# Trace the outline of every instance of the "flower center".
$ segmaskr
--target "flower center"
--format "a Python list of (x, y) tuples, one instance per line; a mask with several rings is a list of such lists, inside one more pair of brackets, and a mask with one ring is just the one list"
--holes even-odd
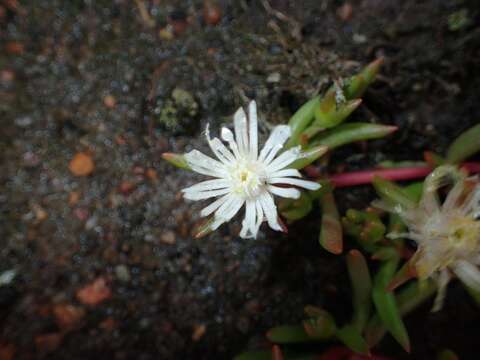
[(258, 196), (262, 191), (263, 186), (265, 182), (258, 167), (258, 164), (246, 162), (237, 165), (231, 172), (231, 178), (234, 192), (235, 192), (245, 198), (250, 198)]
[(475, 250), (479, 246), (480, 238), (480, 222), (466, 218), (462, 218), (460, 219), (456, 219), (452, 227), (452, 229), (448, 237), (450, 246), (457, 252), (467, 254)]

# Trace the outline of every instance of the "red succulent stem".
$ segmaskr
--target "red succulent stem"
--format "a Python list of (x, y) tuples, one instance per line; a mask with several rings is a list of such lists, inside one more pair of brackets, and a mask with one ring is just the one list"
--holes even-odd
[[(385, 179), (394, 181), (411, 180), (423, 178), (430, 174), (433, 169), (429, 166), (417, 166), (415, 167), (409, 167), (386, 169), (374, 169), (350, 172), (332, 175), (328, 178), (334, 186), (338, 188), (355, 186), (359, 185), (370, 184), (375, 176), (379, 176)], [(480, 163), (474, 162), (461, 163), (461, 167), (471, 173), (480, 173)]]

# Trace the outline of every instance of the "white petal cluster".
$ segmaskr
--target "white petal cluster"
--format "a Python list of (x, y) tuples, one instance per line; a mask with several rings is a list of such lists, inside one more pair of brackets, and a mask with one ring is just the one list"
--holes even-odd
[(208, 216), (214, 214), (213, 223), (209, 226), (213, 231), (222, 224), (232, 219), (245, 204), (245, 217), (243, 221), (240, 236), (244, 238), (256, 237), (260, 226), (265, 218), (272, 229), (281, 231), (273, 195), (288, 198), (296, 198), (300, 197), (300, 191), (292, 186), (300, 187), (311, 190), (316, 190), (320, 187), (319, 183), (299, 179), (301, 175), (298, 170), (287, 167), (304, 156), (299, 146), (282, 152), (283, 146), (291, 133), (290, 127), (285, 125), (276, 126), (273, 130), (259, 154), (258, 147), (257, 116), (256, 102), (251, 101), (248, 108), (248, 120), (245, 112), (241, 107), (234, 115), (234, 133), (224, 126), (221, 131), (221, 138), (224, 142), (217, 138), (210, 138), (208, 125), (206, 131), (206, 136), (210, 147), (217, 159), (213, 159), (197, 150), (185, 154), (185, 158), (191, 169), (201, 174), (214, 177), (214, 179), (204, 181), (182, 190), (186, 199), (195, 200), (202, 200), (210, 198), (217, 198), (201, 211), (201, 216)]
[[(465, 284), (476, 291), (480, 291), (480, 271), (478, 267), (480, 263), (480, 186), (479, 179), (474, 177), (467, 178), (465, 174), (452, 166), (443, 166), (438, 168), (426, 179), (423, 194), (418, 207), (398, 211), (404, 222), (408, 227), (408, 233), (404, 235), (418, 243), (418, 248), (412, 260), (420, 279), (426, 279), (432, 277), (438, 281), (439, 289), (434, 310), (441, 308), (447, 285), (452, 275), (456, 276)], [(439, 199), (438, 189), (451, 182), (453, 186), (442, 203)]]

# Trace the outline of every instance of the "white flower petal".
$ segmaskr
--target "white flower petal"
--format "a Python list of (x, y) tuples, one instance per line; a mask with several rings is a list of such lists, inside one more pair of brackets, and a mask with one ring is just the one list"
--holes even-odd
[(230, 129), (223, 127), (221, 131), (221, 138), (228, 143), (233, 152), (236, 159), (240, 161), (241, 157), (238, 147), (238, 146), (234, 139), (234, 136)]
[(447, 286), (450, 280), (450, 276), (448, 270), (444, 269), (439, 274), (437, 280), (438, 291), (435, 297), (434, 304), (431, 312), (435, 312), (441, 309), (443, 305), (446, 294)]
[(459, 260), (461, 261), (456, 262), (454, 268), (453, 266), (453, 271), (464, 284), (473, 289), (479, 291), (480, 289), (480, 270), (474, 265), (464, 260)]
[(292, 131), (288, 125), (279, 125), (274, 128), (263, 148), (260, 153), (259, 160), (263, 162), (267, 157), (273, 149), (274, 153), (273, 156), (275, 156), (278, 151), (283, 147), (283, 145), (290, 136)]
[(245, 238), (249, 238), (254, 237), (254, 234), (256, 234), (256, 206), (254, 200), (246, 200), (245, 218), (242, 222), (242, 228), (240, 232), (240, 237)]
[(287, 184), (301, 187), (310, 190), (317, 190), (320, 188), (320, 184), (316, 182), (303, 180), (302, 179), (290, 178), (283, 177), (281, 178), (272, 178), (267, 181), (272, 184)]
[(255, 231), (253, 235), (254, 238), (256, 238), (260, 227), (264, 220), (264, 214), (262, 206), (260, 202), (261, 201), (255, 201), (256, 213), (256, 218)]
[(270, 185), (268, 188), (270, 192), (278, 196), (286, 198), (298, 199), (301, 195), (300, 191), (294, 188), (283, 188)]
[(266, 217), (267, 219), (268, 224), (273, 230), (282, 231), (282, 229), (278, 222), (278, 218), (277, 209), (272, 196), (268, 193), (266, 192), (262, 194), (261, 194), (259, 199)]
[(264, 164), (266, 165), (270, 164), (279, 151), (283, 148), (283, 145), (275, 145), (270, 151), (263, 161)]
[(292, 163), (299, 158), (300, 158), (301, 152), (300, 147), (295, 147), (284, 152), (278, 157), (274, 160), (266, 167), (266, 171), (270, 173), (280, 170), (284, 168)]
[(281, 177), (300, 177), (302, 176), (300, 172), (298, 170), (294, 169), (283, 169), (269, 174), (270, 177), (276, 177), (274, 178)]
[(188, 164), (194, 171), (202, 174), (211, 176), (222, 177), (227, 173), (225, 168), (223, 164), (217, 160), (213, 159), (197, 150), (193, 150), (186, 154), (185, 153), (185, 158)]
[(211, 214), (215, 211), (222, 205), (224, 204), (227, 199), (228, 199), (229, 195), (225, 195), (219, 198), (209, 205), (201, 210), (200, 215), (201, 217), (205, 217)]
[(461, 210), (464, 215), (467, 215), (471, 213), (474, 218), (478, 218), (479, 215), (480, 217), (480, 185), (477, 185), (470, 195), (467, 198), (464, 202), (463, 207), (462, 205)]
[(464, 189), (464, 182), (462, 181), (458, 181), (449, 192), (445, 200), (442, 205), (442, 211), (448, 211), (454, 208), (458, 205), (457, 203), (461, 196)]
[(206, 134), (207, 140), (211, 149), (220, 161), (225, 164), (228, 164), (235, 161), (235, 157), (232, 154), (218, 138), (215, 138), (211, 139), (210, 136), (209, 129), (209, 125), (207, 125), (206, 130)]
[(212, 180), (207, 180), (194, 185), (189, 187), (182, 190), (182, 192), (186, 193), (189, 192), (199, 192), (207, 190), (216, 190), (225, 188), (229, 187), (231, 183), (229, 180), (223, 179), (210, 179)]
[(217, 190), (199, 191), (193, 191), (185, 192), (184, 194), (184, 198), (190, 200), (202, 200), (207, 199), (213, 197), (215, 197), (229, 193), (231, 191), (228, 187), (224, 189)]
[(243, 108), (239, 108), (234, 115), (234, 121), (235, 139), (237, 143), (240, 153), (244, 155), (248, 154), (249, 145), (248, 141), (247, 118), (245, 112)]
[(245, 201), (237, 196), (230, 194), (228, 199), (219, 207), (215, 213), (215, 219), (223, 219), (225, 223), (230, 220), (240, 209)]
[(249, 105), (249, 136), (250, 154), (252, 159), (256, 159), (258, 155), (258, 129), (257, 110), (256, 101), (251, 101)]

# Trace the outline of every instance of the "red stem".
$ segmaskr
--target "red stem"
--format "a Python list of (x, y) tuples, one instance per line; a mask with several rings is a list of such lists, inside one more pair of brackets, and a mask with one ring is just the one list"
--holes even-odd
[[(388, 169), (374, 169), (336, 174), (329, 177), (329, 179), (335, 187), (340, 188), (368, 184), (372, 182), (374, 176), (379, 176), (385, 179), (395, 181), (410, 180), (422, 178), (426, 177), (432, 170), (432, 168), (428, 166), (419, 166), (417, 167), (411, 167)], [(465, 169), (470, 173), (480, 173), (480, 163), (469, 162), (471, 163), (464, 163), (460, 166)]]

